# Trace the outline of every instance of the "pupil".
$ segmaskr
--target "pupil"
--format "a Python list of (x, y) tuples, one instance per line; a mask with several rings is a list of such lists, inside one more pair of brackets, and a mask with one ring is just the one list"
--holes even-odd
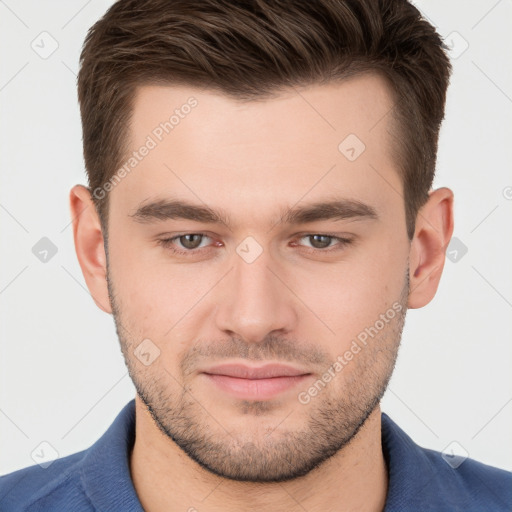
[(200, 242), (200, 239), (201, 235), (197, 234), (192, 234), (188, 235), (183, 235), (180, 239), (181, 242), (183, 246), (187, 248), (192, 249), (196, 248), (199, 244), (200, 243), (196, 243), (190, 238), (197, 237), (198, 237)]
[(324, 248), (329, 246), (330, 240), (331, 237), (324, 235), (312, 235), (312, 245), (316, 248)]

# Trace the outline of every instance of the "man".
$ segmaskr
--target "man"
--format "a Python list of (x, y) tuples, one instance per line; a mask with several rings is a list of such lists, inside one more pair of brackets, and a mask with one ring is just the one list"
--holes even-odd
[(120, 0), (89, 32), (82, 54), (78, 86), (89, 187), (73, 186), (70, 197), (77, 255), (90, 292), (99, 308), (113, 314), (122, 351), (138, 396), (126, 405), (108, 431), (91, 448), (55, 461), (46, 469), (29, 467), (0, 478), (1, 510), (244, 511), (286, 511), (511, 510), (512, 474), (468, 459), (458, 466), (447, 464), (439, 453), (417, 446), (378, 406), (393, 371), (407, 308), (423, 308), (435, 296), (453, 226), (453, 193), (447, 188), (431, 190), (450, 67), (441, 38), (412, 5), (403, 0), (230, 1)]

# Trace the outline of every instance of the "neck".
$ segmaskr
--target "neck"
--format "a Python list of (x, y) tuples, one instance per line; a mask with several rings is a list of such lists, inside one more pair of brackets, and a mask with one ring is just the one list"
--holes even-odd
[(381, 411), (378, 405), (350, 443), (323, 464), (305, 476), (290, 481), (277, 483), (257, 483), (232, 481), (210, 473), (191, 459), (170, 439), (159, 430), (138, 395), (136, 399), (136, 439), (130, 459), (130, 470), (134, 486), (145, 512), (162, 512), (170, 510), (181, 510), (193, 512), (234, 511), (257, 511), (264, 510), (270, 512), (286, 510), (293, 512), (335, 510), (338, 506), (346, 512), (360, 510), (380, 512), (384, 509), (388, 483), (388, 476), (381, 444)]

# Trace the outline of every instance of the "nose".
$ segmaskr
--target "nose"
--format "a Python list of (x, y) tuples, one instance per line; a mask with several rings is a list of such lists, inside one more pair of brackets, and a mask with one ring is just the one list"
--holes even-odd
[(235, 252), (233, 259), (234, 267), (223, 282), (223, 286), (216, 311), (216, 320), (217, 328), (230, 336), (234, 335), (243, 339), (247, 342), (260, 342), (267, 336), (271, 334), (284, 334), (295, 329), (298, 317), (295, 297), (287, 284), (286, 272), (276, 265), (268, 251), (264, 250), (260, 256), (250, 264)]

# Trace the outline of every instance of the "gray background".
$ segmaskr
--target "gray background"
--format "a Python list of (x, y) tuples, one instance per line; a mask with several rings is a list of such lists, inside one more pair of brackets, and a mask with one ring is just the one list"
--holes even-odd
[[(0, 214), (1, 239), (0, 292), (0, 474), (86, 448), (104, 433), (124, 404), (134, 396), (134, 388), (125, 368), (111, 317), (98, 310), (88, 293), (74, 251), (67, 192), (75, 183), (86, 183), (82, 156), (80, 120), (76, 96), (76, 77), (79, 53), (87, 30), (105, 11), (112, 1), (92, 0), (85, 2), (0, 0), (0, 133), (1, 149)], [(383, 402), (383, 409), (421, 445), (451, 453), (465, 454), (489, 464), (512, 470), (512, 403), (510, 323), (512, 303), (511, 265), (512, 155), (512, 78), (510, 68), (512, 2), (508, 0), (454, 1), (415, 2), (452, 47), (454, 72), (448, 96), (446, 120), (442, 129), (435, 186), (449, 186), (455, 193), (456, 227), (450, 253), (437, 297), (425, 309), (409, 311), (396, 371)], [(58, 251), (43, 263), (32, 251), (43, 236), (49, 238)]]

